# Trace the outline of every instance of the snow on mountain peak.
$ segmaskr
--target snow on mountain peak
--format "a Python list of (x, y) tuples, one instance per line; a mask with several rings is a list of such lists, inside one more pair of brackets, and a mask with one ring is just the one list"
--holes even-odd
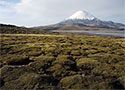
[(66, 20), (73, 19), (86, 19), (91, 20), (95, 19), (95, 17), (87, 12), (85, 11), (77, 11), (77, 12), (68, 18), (66, 18)]

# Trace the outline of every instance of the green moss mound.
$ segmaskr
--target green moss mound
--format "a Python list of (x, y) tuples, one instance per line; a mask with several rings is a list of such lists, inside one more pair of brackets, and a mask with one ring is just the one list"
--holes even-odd
[(31, 61), (28, 59), (30, 58), (24, 55), (10, 55), (6, 57), (4, 57), (2, 61), (9, 65), (26, 65), (30, 63)]
[(42, 55), (34, 59), (35, 61), (36, 62), (32, 62), (29, 66), (33, 68), (35, 70), (40, 73), (41, 71), (41, 73), (45, 71), (46, 71), (46, 70), (51, 64), (55, 59), (55, 57), (51, 56), (42, 56)]
[(100, 89), (107, 90), (119, 90), (119, 89), (123, 90), (125, 87), (124, 82), (125, 84), (124, 75), (125, 77), (124, 64), (125, 66), (124, 57), (125, 47), (124, 38), (118, 37), (103, 36), (89, 35), (62, 35), (42, 34), (1, 34), (1, 45), (0, 49), (1, 53), (0, 62), (0, 75), (1, 85), (0, 89), (6, 90), (7, 89), (30, 89), (39, 90), (44, 89), (51, 90), (62, 89), (66, 90), (70, 89), (83, 90), (93, 90), (91, 89), (100, 90)]
[(32, 68), (24, 66), (20, 67), (16, 67), (5, 65), (7, 66), (2, 67), (0, 71), (1, 73), (1, 77), (2, 75), (1, 79), (5, 82), (9, 82), (9, 81), (18, 79), (19, 77), (25, 73), (29, 73), (34, 72)]
[(83, 82), (83, 77), (80, 75), (72, 75), (74, 76), (70, 76), (62, 78), (59, 83), (59, 86), (72, 89), (79, 89), (83, 88), (83, 84), (82, 80)]
[(96, 60), (91, 59), (93, 58), (82, 58), (78, 60), (77, 61), (77, 67), (82, 70), (84, 70), (89, 69), (87, 70), (92, 69), (98, 65), (100, 63)]

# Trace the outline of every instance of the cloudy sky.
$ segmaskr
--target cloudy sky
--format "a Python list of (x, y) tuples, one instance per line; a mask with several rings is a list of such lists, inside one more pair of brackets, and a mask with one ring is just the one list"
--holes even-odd
[(72, 15), (74, 13), (80, 10), (82, 10), (86, 11), (90, 13), (96, 17), (102, 20), (111, 21), (109, 20), (116, 22), (125, 23), (125, 19), (124, 15), (125, 11), (125, 0), (0, 0), (0, 23), (11, 24), (22, 26), (28, 26), (28, 27), (32, 26), (36, 26), (47, 25), (57, 23)]

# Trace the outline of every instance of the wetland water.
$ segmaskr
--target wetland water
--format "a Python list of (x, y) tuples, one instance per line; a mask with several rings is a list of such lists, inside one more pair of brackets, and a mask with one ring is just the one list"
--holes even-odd
[(102, 30), (53, 30), (52, 32), (66, 33), (69, 33), (83, 35), (99, 35), (110, 36), (114, 36), (125, 37), (125, 30), (113, 30), (109, 31), (105, 30), (106, 31)]

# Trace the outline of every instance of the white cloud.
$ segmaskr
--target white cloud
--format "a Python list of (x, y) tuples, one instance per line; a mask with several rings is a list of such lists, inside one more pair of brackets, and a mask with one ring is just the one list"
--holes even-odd
[(42, 6), (42, 1), (40, 0), (21, 0), (21, 2), (19, 3), (14, 7), (18, 16), (20, 16), (21, 20), (20, 18), (20, 22), (24, 22), (25, 24), (29, 26), (30, 24), (30, 26), (33, 25), (42, 25), (40, 24), (44, 23), (42, 19), (43, 19), (43, 12), (42, 8), (41, 4)]
[[(0, 0), (0, 4), (1, 2), (4, 6), (5, 5), (9, 7), (4, 7), (0, 8), (0, 17), (11, 17), (12, 19), (8, 21), (11, 23), (14, 23), (20, 25), (32, 26), (39, 25), (53, 24), (63, 20), (68, 17), (74, 13), (79, 10), (85, 10), (91, 13), (97, 17), (103, 20), (112, 20), (120, 22), (123, 22), (123, 17), (116, 18), (114, 18), (119, 16), (117, 15), (123, 16), (124, 14), (123, 10), (124, 8), (124, 0), (19, 0), (21, 1), (17, 3), (13, 3), (3, 2), (5, 0)], [(5, 20), (7, 21), (9, 20), (4, 19), (2, 19), (5, 23)], [(4, 12), (2, 15), (1, 12)], [(110, 17), (113, 16), (113, 18)], [(1, 18), (0, 19), (1, 21)]]
[(0, 0), (0, 4), (3, 5), (9, 6), (8, 5), (10, 6), (12, 4), (5, 1), (1, 0)]
[(12, 16), (11, 16), (15, 11), (13, 7), (14, 5), (14, 3), (10, 3), (2, 0), (0, 0), (0, 21), (5, 20), (8, 18), (12, 18)]

